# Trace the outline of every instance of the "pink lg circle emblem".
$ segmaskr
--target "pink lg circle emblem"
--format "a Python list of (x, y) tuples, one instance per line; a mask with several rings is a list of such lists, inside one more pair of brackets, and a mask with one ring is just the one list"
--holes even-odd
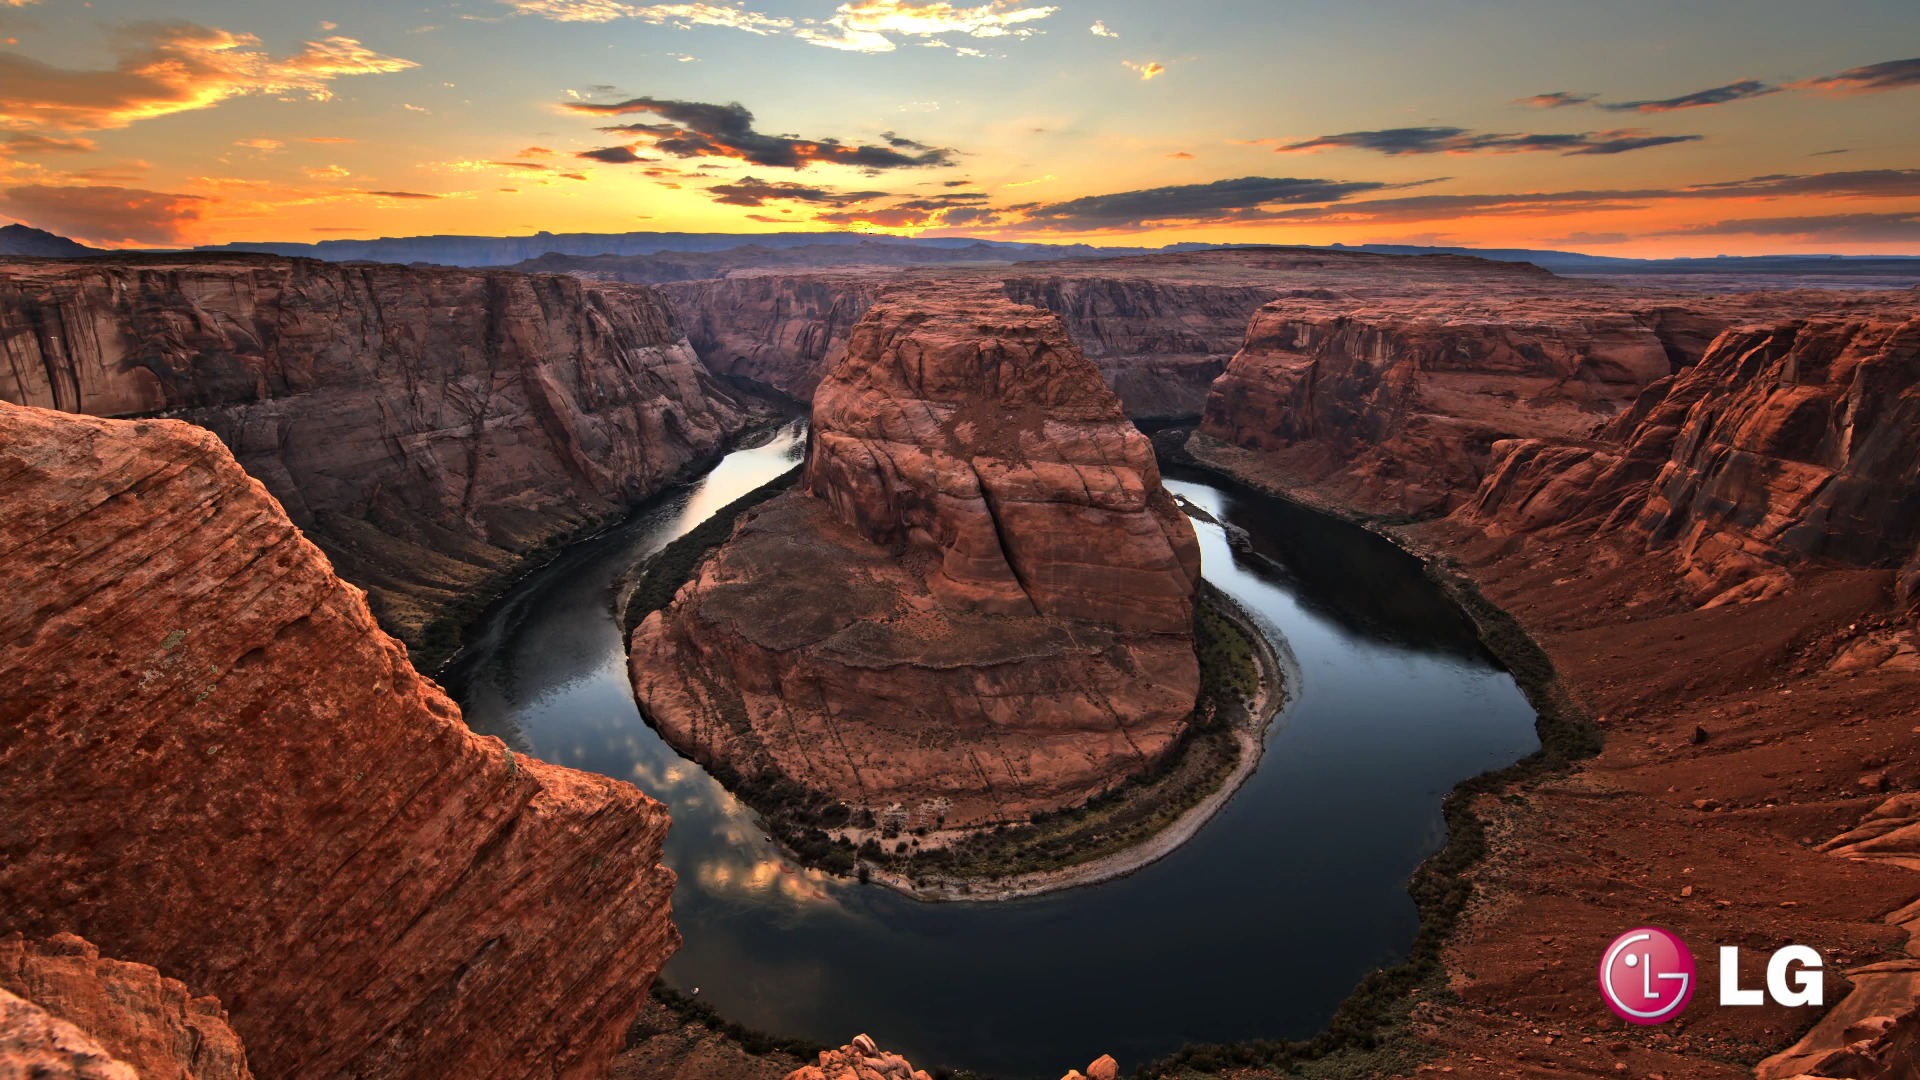
[(1655, 927), (1640, 927), (1620, 935), (1608, 947), (1599, 967), (1599, 984), (1604, 1001), (1615, 1014), (1631, 1023), (1646, 1025), (1661, 1024), (1679, 1015), (1691, 998), (1696, 984), (1696, 967), (1689, 949), (1677, 935)]

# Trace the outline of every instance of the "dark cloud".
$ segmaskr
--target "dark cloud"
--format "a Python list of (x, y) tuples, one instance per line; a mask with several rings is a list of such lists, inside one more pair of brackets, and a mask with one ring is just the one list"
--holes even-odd
[(368, 191), (369, 195), (398, 199), (415, 200), (434, 200), (442, 198), (440, 195), (405, 191)]
[(1261, 208), (1276, 204), (1334, 203), (1357, 194), (1388, 188), (1386, 183), (1367, 181), (1344, 182), (1316, 179), (1247, 177), (1204, 184), (1181, 185), (1091, 196), (1050, 204), (1023, 204), (1029, 226), (1074, 230), (1140, 226), (1151, 222), (1259, 220), (1270, 215)]
[(1897, 198), (1920, 197), (1920, 169), (1879, 169), (1797, 175), (1780, 174), (1750, 178), (1745, 180), (1691, 185), (1682, 194), (1691, 196), (1740, 195), (1767, 196), (1800, 195), (1859, 198)]
[(59, 138), (27, 133), (17, 133), (0, 136), (0, 152), (18, 156), (24, 156), (54, 153), (86, 153), (97, 149), (97, 145), (90, 140), (82, 138)]
[(614, 104), (564, 103), (562, 107), (577, 113), (601, 116), (648, 114), (659, 116), (665, 123), (632, 123), (603, 128), (606, 132), (633, 135), (650, 139), (657, 150), (681, 158), (729, 157), (765, 167), (799, 169), (815, 163), (841, 164), (873, 170), (941, 166), (953, 163), (953, 152), (887, 133), (885, 146), (847, 144), (835, 139), (804, 139), (764, 134), (753, 129), (754, 115), (738, 102), (723, 105), (642, 97)]
[(1702, 140), (1703, 135), (1653, 135), (1638, 128), (1567, 134), (1485, 133), (1449, 126), (1427, 126), (1341, 133), (1278, 146), (1277, 152), (1299, 152), (1333, 148), (1363, 149), (1394, 156), (1440, 153), (1459, 154), (1484, 153), (1553, 152), (1565, 155), (1601, 155)]
[(0, 194), (0, 213), (49, 231), (99, 245), (172, 245), (185, 241), (185, 227), (199, 220), (207, 200), (196, 196), (110, 186), (66, 186), (30, 185), (10, 188)]
[(1659, 113), (1719, 105), (1777, 93), (1782, 87), (1756, 80), (1749, 79), (1672, 98), (1612, 103), (1598, 103), (1599, 107), (1611, 111), (1628, 111), (1644, 113)]
[(635, 153), (631, 148), (624, 146), (611, 146), (580, 152), (574, 155), (577, 158), (596, 161), (608, 164), (629, 164), (651, 160)]
[(1591, 102), (1598, 96), (1594, 94), (1580, 94), (1561, 91), (1534, 95), (1526, 98), (1516, 99), (1513, 104), (1524, 105), (1537, 108), (1559, 108), (1586, 104)]
[(1791, 85), (1797, 89), (1813, 89), (1849, 94), (1871, 93), (1920, 86), (1920, 58), (1884, 62), (1855, 68), (1834, 75), (1806, 80)]
[(767, 182), (754, 177), (747, 177), (737, 181), (711, 186), (706, 189), (715, 202), (729, 205), (759, 208), (771, 201), (792, 201), (839, 207), (852, 205), (885, 197), (888, 193), (880, 191), (843, 192), (791, 182)]
[(1920, 241), (1920, 211), (1821, 215), (1728, 220), (1691, 226), (1658, 234), (1663, 235), (1752, 235), (1800, 238), (1817, 241), (1856, 242)]

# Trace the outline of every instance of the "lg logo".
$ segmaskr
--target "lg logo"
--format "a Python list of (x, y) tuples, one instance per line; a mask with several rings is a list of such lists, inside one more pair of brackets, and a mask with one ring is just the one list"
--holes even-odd
[[(1631, 1023), (1649, 1025), (1663, 1023), (1681, 1014), (1693, 995), (1698, 977), (1692, 953), (1677, 935), (1656, 927), (1643, 927), (1626, 932), (1613, 941), (1603, 955), (1598, 972), (1601, 995), (1611, 1011)], [(1760, 1006), (1769, 999), (1786, 1007), (1819, 1006), (1824, 1003), (1823, 961), (1817, 951), (1801, 945), (1789, 945), (1773, 953), (1767, 965), (1766, 990), (1742, 988), (1739, 984), (1738, 949), (1729, 945), (1720, 947), (1719, 1003), (1723, 1006)]]

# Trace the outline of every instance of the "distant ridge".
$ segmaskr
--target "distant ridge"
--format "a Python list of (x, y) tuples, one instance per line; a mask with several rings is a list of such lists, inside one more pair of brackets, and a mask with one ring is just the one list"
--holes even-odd
[(92, 248), (53, 233), (20, 224), (11, 224), (0, 228), (0, 256), (65, 257), (76, 257), (106, 253), (101, 249)]

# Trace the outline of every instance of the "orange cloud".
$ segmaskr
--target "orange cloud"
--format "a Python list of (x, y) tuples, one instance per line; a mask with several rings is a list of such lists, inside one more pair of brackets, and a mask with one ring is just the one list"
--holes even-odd
[(169, 245), (184, 242), (184, 227), (198, 221), (208, 200), (197, 196), (106, 186), (97, 187), (30, 185), (0, 191), (0, 212), (38, 227), (97, 245)]
[(0, 52), (0, 126), (75, 131), (122, 128), (137, 120), (210, 107), (233, 97), (266, 94), (324, 100), (332, 96), (328, 84), (338, 76), (394, 72), (416, 67), (414, 62), (380, 54), (347, 37), (333, 37), (310, 42), (295, 56), (276, 59), (263, 50), (257, 37), (183, 22), (146, 22), (117, 31), (114, 41), (115, 63), (111, 71), (60, 68), (18, 53)]
[(54, 153), (86, 153), (97, 149), (96, 144), (86, 139), (64, 139), (26, 133), (5, 136), (0, 136), (0, 151), (13, 156), (25, 156)]
[(1135, 71), (1143, 81), (1153, 79), (1167, 70), (1165, 65), (1156, 61), (1151, 61), (1144, 63), (1138, 63), (1131, 61), (1122, 61), (1123, 66)]

